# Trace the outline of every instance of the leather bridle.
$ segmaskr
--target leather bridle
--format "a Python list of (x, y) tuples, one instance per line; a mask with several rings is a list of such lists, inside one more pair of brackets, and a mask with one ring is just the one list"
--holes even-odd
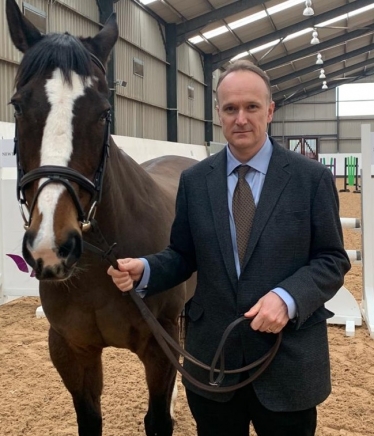
[[(102, 192), (103, 179), (105, 171), (106, 163), (109, 154), (110, 140), (111, 134), (110, 130), (111, 118), (111, 112), (108, 111), (105, 118), (105, 131), (104, 140), (100, 162), (92, 181), (87, 178), (74, 169), (67, 167), (55, 165), (44, 165), (25, 173), (21, 165), (19, 155), (19, 140), (17, 119), (15, 116), (15, 126), (14, 153), (16, 157), (17, 171), (17, 197), (21, 215), (24, 221), (24, 227), (26, 231), (30, 227), (32, 215), (38, 198), (44, 187), (51, 183), (59, 183), (65, 186), (73, 201), (77, 211), (81, 229), (84, 231), (90, 230), (91, 222), (95, 215), (97, 205), (100, 203)], [(88, 215), (81, 204), (77, 194), (71, 183), (77, 184), (91, 195)], [(47, 179), (38, 188), (30, 205), (28, 205), (25, 194), (25, 191), (29, 184), (39, 179)], [(90, 53), (91, 59), (106, 76), (106, 71), (104, 66), (96, 56)], [(27, 207), (29, 216), (27, 219), (23, 206)]]

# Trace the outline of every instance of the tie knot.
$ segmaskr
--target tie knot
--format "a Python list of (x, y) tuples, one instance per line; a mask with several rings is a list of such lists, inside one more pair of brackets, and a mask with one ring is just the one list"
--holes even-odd
[(236, 167), (235, 170), (237, 172), (239, 180), (245, 177), (250, 168), (248, 165), (240, 165)]

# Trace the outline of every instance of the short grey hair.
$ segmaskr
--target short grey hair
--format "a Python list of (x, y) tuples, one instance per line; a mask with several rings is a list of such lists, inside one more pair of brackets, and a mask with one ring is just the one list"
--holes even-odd
[(233, 72), (240, 71), (247, 71), (252, 72), (256, 74), (262, 78), (268, 90), (269, 96), (269, 101), (272, 101), (272, 94), (270, 80), (267, 74), (262, 69), (251, 62), (247, 60), (236, 60), (231, 63), (228, 67), (220, 76), (217, 83), (216, 90), (216, 99), (218, 103), (218, 95), (217, 91), (221, 83), (226, 76)]

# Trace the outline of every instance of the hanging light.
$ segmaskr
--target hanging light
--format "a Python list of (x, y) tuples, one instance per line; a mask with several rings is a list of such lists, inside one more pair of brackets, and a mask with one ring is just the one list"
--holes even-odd
[(317, 57), (316, 64), (318, 65), (322, 65), (323, 63), (322, 55), (319, 53), (318, 52)]
[(313, 45), (317, 44), (321, 41), (318, 38), (318, 33), (315, 28), (312, 33), (312, 39), (310, 43)]
[(323, 81), (322, 89), (328, 89), (327, 82), (325, 81)]
[(305, 8), (303, 12), (303, 15), (306, 16), (310, 16), (314, 15), (314, 11), (312, 7), (311, 8), (312, 4), (311, 0), (306, 0), (305, 4)]
[(320, 72), (319, 78), (321, 79), (325, 79), (326, 77), (324, 69), (321, 69)]

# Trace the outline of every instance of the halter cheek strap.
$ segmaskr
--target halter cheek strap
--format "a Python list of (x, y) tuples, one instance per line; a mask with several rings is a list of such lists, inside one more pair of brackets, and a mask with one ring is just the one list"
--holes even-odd
[[(97, 204), (101, 202), (103, 179), (105, 171), (107, 158), (109, 157), (111, 112), (108, 112), (106, 119), (106, 127), (105, 136), (101, 159), (92, 182), (77, 171), (71, 168), (61, 166), (49, 165), (45, 165), (25, 173), (20, 163), (19, 154), (19, 143), (17, 121), (16, 122), (16, 129), (14, 153), (16, 155), (17, 169), (17, 197), (21, 213), (24, 220), (24, 226), (26, 230), (30, 227), (32, 214), (36, 204), (37, 199), (44, 187), (51, 183), (60, 183), (64, 185), (72, 198), (78, 213), (78, 218), (81, 223), (82, 230), (88, 230), (90, 226), (90, 221), (94, 216)], [(77, 194), (71, 183), (77, 184), (91, 195), (91, 199), (89, 211), (87, 216), (80, 202)], [(26, 189), (34, 180), (47, 179), (38, 189), (29, 208), (25, 196)], [(24, 204), (29, 210), (29, 218), (27, 219), (23, 208)]]

